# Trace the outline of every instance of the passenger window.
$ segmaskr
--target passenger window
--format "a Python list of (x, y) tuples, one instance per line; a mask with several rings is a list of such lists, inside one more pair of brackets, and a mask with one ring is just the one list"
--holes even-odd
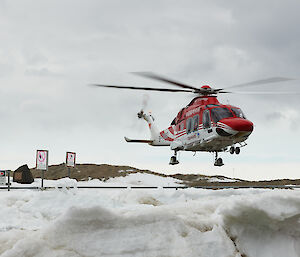
[(179, 126), (179, 130), (181, 131), (184, 130), (184, 123), (182, 121)]
[(189, 118), (186, 122), (186, 132), (187, 134), (191, 132), (192, 130), (192, 118)]
[(197, 131), (199, 126), (199, 115), (197, 115), (193, 117), (193, 131)]
[(184, 122), (182, 122), (177, 125), (177, 130), (178, 132), (183, 130), (184, 128)]
[(211, 121), (209, 116), (209, 112), (210, 111), (206, 110), (203, 112), (203, 116), (202, 120), (203, 124), (203, 128), (210, 128), (211, 126)]

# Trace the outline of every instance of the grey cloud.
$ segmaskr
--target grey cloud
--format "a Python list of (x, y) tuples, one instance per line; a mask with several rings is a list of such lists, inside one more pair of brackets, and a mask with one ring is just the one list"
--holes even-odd
[[(139, 92), (94, 89), (86, 85), (90, 83), (101, 83), (140, 86), (168, 86), (157, 82), (136, 77), (127, 73), (131, 71), (154, 71), (197, 86), (208, 84), (218, 88), (274, 76), (297, 77), (300, 65), (298, 46), (300, 39), (297, 27), (300, 21), (298, 13), (300, 3), (293, 1), (266, 1), (254, 2), (234, 1), (226, 4), (220, 1), (201, 1), (175, 2), (170, 0), (158, 1), (92, 1), (38, 1), (32, 0), (27, 2), (0, 1), (6, 8), (1, 8), (0, 27), (0, 93), (2, 122), (12, 127), (11, 131), (5, 127), (0, 128), (0, 132), (3, 137), (8, 134), (17, 142), (16, 146), (28, 151), (41, 143), (60, 150), (66, 145), (75, 146), (86, 157), (92, 151), (94, 156), (108, 156), (108, 150), (113, 148), (116, 163), (120, 160), (124, 151), (130, 152), (128, 161), (134, 163), (134, 154), (140, 146), (124, 145), (122, 140), (123, 135), (143, 137), (148, 137), (147, 125), (139, 132), (139, 121), (135, 117), (141, 106), (143, 93)], [(276, 120), (282, 109), (291, 109), (293, 115), (299, 114), (300, 103), (298, 96), (239, 96), (231, 95), (219, 97), (223, 101), (241, 107), (265, 137), (253, 134), (253, 144), (262, 144), (268, 135), (265, 131), (267, 125), (277, 124), (269, 127), (277, 136), (285, 125), (283, 116)], [(151, 93), (148, 109), (152, 111), (160, 128), (167, 127), (181, 107), (189, 103), (192, 95)], [(299, 90), (298, 81), (282, 84), (266, 86), (263, 90)], [(44, 144), (35, 135), (46, 138)], [(286, 140), (295, 141), (292, 133)], [(58, 155), (53, 154), (53, 160), (59, 160)], [(8, 154), (0, 150), (1, 157)], [(102, 161), (100, 157), (92, 161)], [(296, 115), (294, 119), (298, 125)]]
[(286, 118), (282, 113), (278, 112), (274, 112), (272, 113), (266, 114), (265, 117), (267, 120), (279, 120), (285, 118)]
[(51, 71), (47, 68), (28, 68), (27, 70), (26, 68), (25, 75), (34, 76), (38, 76), (45, 77), (43, 76), (48, 77), (46, 76), (53, 77), (57, 77), (61, 75), (58, 73), (53, 72)]

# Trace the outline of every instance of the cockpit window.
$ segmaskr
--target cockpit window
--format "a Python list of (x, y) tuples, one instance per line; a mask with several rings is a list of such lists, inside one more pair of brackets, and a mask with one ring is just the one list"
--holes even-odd
[(211, 115), (214, 122), (216, 123), (221, 120), (225, 118), (233, 117), (233, 115), (231, 111), (227, 108), (214, 108), (212, 109), (211, 110)]
[(235, 115), (239, 118), (247, 119), (246, 118), (244, 114), (241, 109), (237, 108), (231, 108), (231, 109)]

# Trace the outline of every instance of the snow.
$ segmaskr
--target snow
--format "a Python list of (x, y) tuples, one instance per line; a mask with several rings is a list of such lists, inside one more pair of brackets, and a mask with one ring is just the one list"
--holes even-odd
[[(131, 184), (162, 185), (168, 183), (176, 185), (178, 181), (167, 178), (153, 178), (147, 174), (130, 174), (130, 176), (111, 179), (106, 182), (95, 180), (80, 182), (67, 178), (56, 181), (45, 181), (45, 186), (56, 186), (56, 188), (46, 191), (22, 189), (24, 190), (0, 191), (0, 257), (31, 256), (127, 256), (166, 256), (171, 257), (175, 256), (236, 257), (240, 256), (289, 257), (300, 257), (300, 190), (235, 189), (217, 190), (191, 189), (136, 189), (66, 189), (71, 186), (103, 184), (109, 186)], [(36, 180), (36, 185), (40, 186), (40, 181)], [(60, 185), (64, 189), (57, 189)]]
[(220, 178), (219, 178), (214, 177), (210, 178), (206, 181), (210, 183), (219, 182), (236, 182), (240, 180), (237, 180), (228, 178), (224, 178), (220, 179)]
[[(127, 186), (125, 187), (136, 186), (154, 186), (158, 187), (169, 186), (183, 186), (182, 181), (171, 177), (166, 177), (145, 173), (130, 173), (125, 176), (122, 176), (108, 179), (107, 181), (103, 181), (98, 179), (91, 179), (88, 181), (82, 181), (78, 182), (74, 179), (64, 178), (57, 180), (44, 180), (44, 187), (66, 187), (64, 188), (72, 187), (76, 187), (77, 185), (86, 186), (118, 186), (122, 187)], [(11, 184), (12, 187), (41, 187), (41, 179), (36, 178), (33, 183), (29, 184), (21, 184), (13, 182)]]
[[(63, 179), (53, 180), (48, 180), (44, 179), (43, 185), (45, 186), (43, 187), (66, 187), (64, 188), (71, 187), (76, 187), (78, 182), (76, 181), (78, 180), (67, 178), (61, 178)], [(39, 178), (35, 178), (33, 183), (29, 184), (22, 184), (14, 182), (13, 182), (11, 178), (11, 187), (41, 187), (41, 179)], [(2, 185), (1, 187), (3, 187)], [(5, 187), (7, 187), (6, 185)]]
[(156, 186), (160, 187), (165, 186), (182, 186), (182, 184), (179, 184), (183, 181), (169, 177), (166, 177), (158, 176), (146, 173), (131, 173), (126, 176), (127, 177), (121, 177), (111, 178), (107, 181), (106, 185), (108, 183), (114, 186)]

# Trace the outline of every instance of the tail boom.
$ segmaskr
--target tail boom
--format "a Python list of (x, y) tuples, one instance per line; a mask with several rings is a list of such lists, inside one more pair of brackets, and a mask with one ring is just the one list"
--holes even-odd
[(130, 139), (126, 137), (125, 138), (126, 141), (132, 143), (148, 143), (149, 145), (156, 146), (170, 146), (170, 145), (173, 141), (175, 139), (174, 130), (173, 126), (172, 126), (167, 129), (160, 132), (159, 131), (155, 125), (153, 116), (149, 113), (147, 114), (142, 111), (138, 113), (138, 117), (144, 119), (148, 124), (148, 125), (150, 132), (150, 140), (138, 139)]

